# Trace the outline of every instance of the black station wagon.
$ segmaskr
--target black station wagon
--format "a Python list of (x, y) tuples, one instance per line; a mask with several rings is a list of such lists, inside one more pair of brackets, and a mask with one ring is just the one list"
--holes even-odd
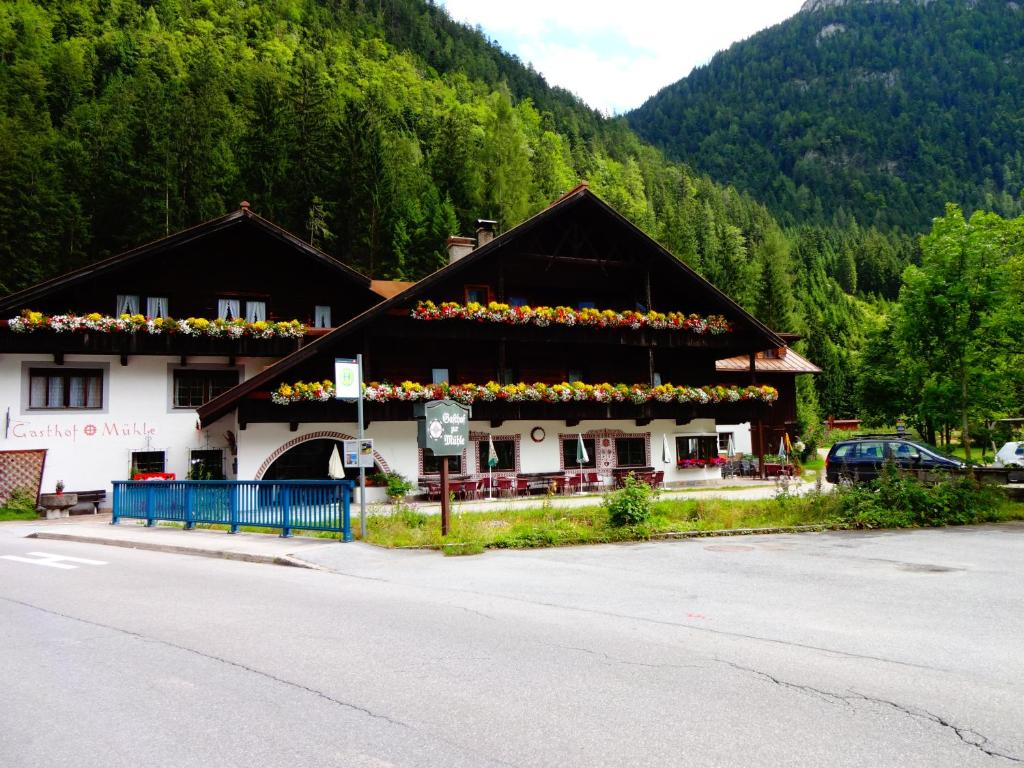
[(883, 465), (888, 461), (903, 469), (926, 470), (946, 470), (961, 469), (966, 465), (962, 461), (943, 455), (928, 447), (898, 436), (866, 435), (837, 442), (833, 445), (826, 459), (826, 480), (835, 483), (845, 480), (857, 482), (876, 479), (880, 475)]

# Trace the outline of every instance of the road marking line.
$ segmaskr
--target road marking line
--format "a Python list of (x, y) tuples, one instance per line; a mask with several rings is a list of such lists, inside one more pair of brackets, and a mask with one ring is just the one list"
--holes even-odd
[(109, 564), (105, 561), (68, 556), (64, 556), (41, 552), (28, 552), (29, 555), (45, 558), (55, 561), (64, 561), (78, 563), (86, 565), (104, 565)]
[(99, 566), (108, 564), (107, 562), (83, 558), (64, 556), (41, 552), (29, 552), (30, 557), (25, 557), (14, 555), (1, 555), (0, 559), (4, 559), (17, 562), (67, 570), (77, 569), (78, 565), (71, 564), (72, 562), (87, 565), (95, 565)]

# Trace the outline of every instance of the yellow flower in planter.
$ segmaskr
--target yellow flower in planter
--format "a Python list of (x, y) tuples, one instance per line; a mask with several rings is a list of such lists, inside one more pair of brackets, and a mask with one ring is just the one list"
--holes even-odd
[(96, 312), (92, 312), (86, 316), (89, 321), (96, 322), (102, 320), (102, 315)]

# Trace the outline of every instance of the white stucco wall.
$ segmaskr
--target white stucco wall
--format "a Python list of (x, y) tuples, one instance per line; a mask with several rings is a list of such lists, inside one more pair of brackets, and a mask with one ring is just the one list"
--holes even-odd
[(744, 423), (728, 425), (720, 424), (716, 427), (718, 433), (733, 433), (734, 450), (738, 454), (750, 455), (752, 451), (751, 425), (749, 421)]
[[(471, 438), (491, 436), (496, 440), (518, 439), (519, 472), (528, 473), (557, 471), (563, 468), (560, 435), (574, 440), (579, 432), (598, 441), (598, 471), (609, 474), (615, 466), (614, 439), (617, 433), (647, 437), (647, 464), (658, 470), (665, 470), (665, 483), (690, 483), (707, 481), (721, 477), (719, 468), (678, 468), (675, 464), (675, 437), (679, 435), (715, 434), (715, 425), (712, 419), (699, 419), (679, 427), (673, 420), (655, 420), (645, 427), (636, 427), (633, 421), (585, 421), (569, 429), (563, 421), (510, 421), (493, 429), (487, 421), (470, 421)], [(336, 439), (354, 438), (358, 432), (356, 423), (323, 423), (301, 424), (295, 432), (290, 431), (288, 424), (268, 424), (252, 423), (239, 433), (238, 473), (242, 479), (258, 479), (283, 451), (306, 440), (332, 437)], [(410, 422), (372, 422), (364, 435), (374, 440), (374, 447), (385, 468), (414, 480), (420, 476), (419, 453), (416, 440), (416, 424)], [(486, 467), (479, 467), (476, 443), (472, 442), (466, 452), (463, 473), (472, 474), (486, 472)], [(662, 462), (662, 435), (668, 435), (672, 463)], [(535, 442), (530, 435), (536, 426), (542, 428), (546, 434), (542, 442)]]
[[(110, 481), (129, 478), (132, 451), (165, 451), (166, 471), (185, 478), (192, 449), (224, 449), (225, 471), (231, 478), (233, 459), (223, 433), (230, 430), (237, 432), (232, 415), (202, 430), (196, 430), (197, 418), (195, 410), (172, 408), (172, 367), (180, 367), (179, 357), (147, 356), (129, 357), (125, 367), (117, 356), (67, 355), (63, 368), (104, 367), (104, 402), (101, 410), (33, 410), (28, 408), (28, 368), (55, 368), (52, 355), (7, 354), (0, 356), (0, 418), (6, 427), (0, 434), (0, 450), (47, 449), (42, 491), (51, 491), (58, 480), (63, 480), (68, 491), (105, 489), (110, 493)], [(261, 358), (240, 358), (235, 363), (243, 380), (261, 370), (273, 360)], [(228, 358), (188, 358), (189, 366), (227, 366)]]

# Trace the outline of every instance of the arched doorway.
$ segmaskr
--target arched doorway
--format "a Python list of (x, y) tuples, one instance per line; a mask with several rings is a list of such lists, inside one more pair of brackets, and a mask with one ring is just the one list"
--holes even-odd
[[(336, 445), (340, 455), (343, 451), (343, 440), (351, 438), (347, 435), (336, 432), (319, 432), (292, 440), (279, 448), (270, 455), (256, 474), (256, 479), (273, 480), (314, 479), (328, 479), (328, 466), (332, 451)], [(390, 471), (379, 453), (375, 451), (375, 465), (373, 469), (366, 469), (368, 474)], [(346, 479), (358, 479), (358, 468), (345, 468)]]

